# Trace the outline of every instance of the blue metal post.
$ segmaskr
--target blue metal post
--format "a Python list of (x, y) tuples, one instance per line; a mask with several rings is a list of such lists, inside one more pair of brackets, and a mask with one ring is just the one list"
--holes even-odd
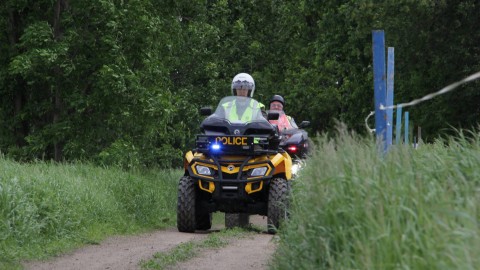
[(375, 127), (377, 139), (381, 141), (383, 145), (383, 150), (386, 151), (387, 149), (386, 138), (386, 121), (387, 119), (386, 110), (380, 110), (381, 105), (386, 106), (386, 89), (385, 54), (385, 36), (383, 30), (372, 30), (373, 52), (373, 61), (374, 83), (375, 107)]
[(405, 113), (405, 120), (404, 141), (405, 145), (408, 145), (409, 143), (409, 113), (407, 110)]
[(401, 141), (401, 136), (402, 118), (402, 107), (400, 106), (397, 107), (396, 120), (396, 145), (399, 145)]
[[(386, 103), (387, 107), (389, 107), (393, 105), (394, 97), (394, 48), (389, 46), (388, 50), (388, 54), (387, 77), (387, 96)], [(387, 109), (387, 146), (392, 145), (393, 125), (393, 109), (389, 108), (391, 109)]]

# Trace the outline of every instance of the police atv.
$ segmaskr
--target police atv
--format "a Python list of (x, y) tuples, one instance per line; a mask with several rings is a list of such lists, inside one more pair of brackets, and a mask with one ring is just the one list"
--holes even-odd
[[(288, 196), (290, 188), (292, 161), (288, 153), (279, 147), (280, 137), (276, 128), (269, 123), (262, 114), (257, 101), (248, 97), (230, 96), (222, 99), (214, 114), (211, 114), (211, 109), (202, 109), (202, 115), (210, 115), (201, 124), (201, 134), (196, 136), (196, 148), (192, 151), (186, 152), (184, 160), (184, 176), (180, 178), (178, 189), (177, 216), (177, 227), (180, 232), (193, 232), (197, 230), (209, 230), (212, 225), (212, 213), (218, 211), (225, 213), (225, 224), (226, 228), (249, 225), (249, 215), (254, 214), (267, 216), (268, 228), (268, 233), (274, 233), (286, 217), (288, 204)], [(278, 118), (278, 113), (269, 113), (267, 118), (272, 119)], [(238, 109), (244, 105), (248, 105), (243, 111)]]

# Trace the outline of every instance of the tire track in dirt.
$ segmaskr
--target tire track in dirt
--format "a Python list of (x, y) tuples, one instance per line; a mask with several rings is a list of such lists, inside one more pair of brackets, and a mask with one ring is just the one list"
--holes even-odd
[(268, 269), (268, 265), (275, 250), (276, 245), (272, 235), (266, 233), (267, 225), (267, 221), (266, 217), (255, 215), (250, 217), (250, 224), (254, 225), (262, 229), (263, 232), (239, 239), (233, 240), (228, 246), (218, 249), (205, 250), (195, 257), (188, 261), (179, 263), (170, 269), (193, 270), (226, 269), (231, 270), (244, 270), (253, 269), (257, 270)]
[[(122, 270), (141, 269), (139, 265), (140, 261), (152, 259), (155, 253), (167, 251), (182, 243), (194, 240), (200, 240), (206, 238), (208, 234), (223, 228), (225, 226), (215, 225), (212, 231), (191, 233), (180, 233), (175, 228), (134, 236), (119, 236), (110, 238), (97, 245), (89, 245), (74, 251), (46, 261), (25, 262), (23, 266), (28, 270), (82, 270), (87, 269), (98, 270), (103, 269)], [(205, 250), (201, 251), (198, 256), (188, 261), (177, 264), (171, 269), (227, 269), (231, 270), (240, 269), (267, 269), (269, 260), (275, 249), (275, 244), (271, 235), (262, 232), (248, 237), (234, 240), (227, 246), (219, 249)], [(251, 216), (249, 223), (266, 230), (266, 218), (259, 216)]]
[(208, 234), (194, 234), (180, 233), (175, 228), (134, 236), (122, 236), (110, 238), (97, 245), (92, 245), (86, 246), (75, 251), (70, 254), (66, 254), (48, 261), (41, 261), (24, 263), (25, 269), (40, 270), (62, 270), (69, 269), (73, 270), (98, 269), (126, 270), (135, 269), (140, 269), (138, 264), (142, 260), (146, 260), (151, 259), (154, 254), (158, 252), (164, 252), (184, 242), (205, 238)]
[(272, 235), (263, 234), (256, 235), (234, 241), (226, 247), (216, 250), (208, 250), (203, 252), (196, 257), (188, 261), (180, 263), (172, 267), (172, 269), (191, 270), (230, 269), (228, 270), (264, 269), (268, 269), (268, 264), (272, 254), (275, 250), (275, 245), (272, 239)]

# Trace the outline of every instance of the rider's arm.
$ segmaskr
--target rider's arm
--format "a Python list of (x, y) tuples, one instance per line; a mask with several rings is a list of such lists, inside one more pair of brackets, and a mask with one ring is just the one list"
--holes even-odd
[(287, 117), (289, 121), (292, 128), (297, 129), (298, 129), (298, 127), (293, 117), (287, 115)]

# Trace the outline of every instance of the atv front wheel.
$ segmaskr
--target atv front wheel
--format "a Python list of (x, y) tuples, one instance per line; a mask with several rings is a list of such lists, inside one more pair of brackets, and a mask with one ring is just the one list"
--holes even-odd
[(195, 203), (196, 199), (195, 188), (195, 182), (191, 177), (187, 176), (182, 176), (179, 182), (178, 189), (177, 212), (177, 227), (180, 232), (194, 232), (196, 228), (196, 207)]
[(269, 195), (268, 202), (268, 222), (268, 233), (274, 234), (278, 229), (283, 221), (287, 218), (288, 204), (289, 186), (286, 180), (282, 178), (274, 178), (270, 183)]
[(249, 225), (249, 214), (241, 213), (225, 213), (225, 227), (228, 229), (236, 227), (240, 227), (243, 228)]

